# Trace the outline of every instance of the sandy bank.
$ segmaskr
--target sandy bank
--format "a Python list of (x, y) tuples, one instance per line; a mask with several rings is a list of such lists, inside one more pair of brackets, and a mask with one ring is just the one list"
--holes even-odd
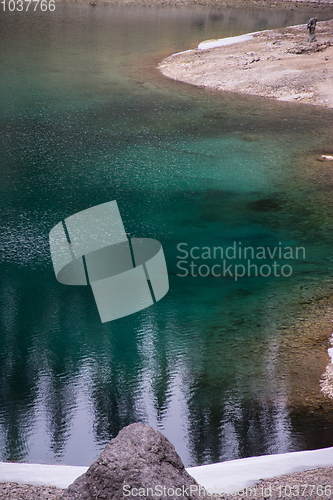
[(306, 25), (301, 25), (262, 32), (255, 34), (249, 39), (233, 44), (216, 48), (196, 49), (168, 57), (160, 63), (159, 68), (164, 75), (170, 78), (197, 86), (211, 88), (217, 90), (275, 98), (282, 101), (295, 101), (333, 108), (333, 20), (317, 23), (316, 34), (316, 41), (312, 43), (306, 42), (307, 34)]

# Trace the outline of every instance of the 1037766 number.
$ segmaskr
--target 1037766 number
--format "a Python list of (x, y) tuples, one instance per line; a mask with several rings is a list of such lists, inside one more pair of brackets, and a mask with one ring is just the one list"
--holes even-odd
[(39, 8), (44, 12), (48, 10), (52, 12), (55, 10), (55, 0), (2, 0), (1, 3), (3, 7), (3, 11), (7, 10), (12, 12), (15, 11), (21, 12), (22, 11), (28, 11), (31, 3), (31, 10), (35, 11)]
[(331, 499), (332, 489), (332, 485), (319, 485), (303, 484), (297, 485), (285, 485), (277, 487), (278, 493), (278, 498), (297, 497), (307, 497), (307, 499), (313, 495), (325, 498), (330, 497)]

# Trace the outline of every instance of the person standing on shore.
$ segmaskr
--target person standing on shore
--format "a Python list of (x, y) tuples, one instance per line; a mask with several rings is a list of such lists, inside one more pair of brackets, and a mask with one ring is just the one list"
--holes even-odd
[(315, 41), (315, 30), (317, 19), (318, 18), (310, 18), (307, 25), (307, 30), (308, 28), (309, 32), (307, 40), (308, 42), (312, 42)]

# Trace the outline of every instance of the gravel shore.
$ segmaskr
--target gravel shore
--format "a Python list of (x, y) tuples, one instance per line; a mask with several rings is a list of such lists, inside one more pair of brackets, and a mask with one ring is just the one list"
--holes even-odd
[(5, 483), (0, 483), (0, 500), (6, 500), (57, 500), (63, 492), (64, 490), (53, 487), (35, 486), (27, 485), (25, 484), (23, 485), (11, 482), (7, 482)]
[(229, 495), (223, 496), (224, 500), (228, 500), (235, 499), (239, 500), (249, 498), (260, 500), (268, 499), (273, 500), (281, 499), (286, 500), (292, 498), (297, 498), (309, 500), (329, 499), (333, 499), (333, 467), (328, 468), (323, 468), (281, 476), (280, 477), (264, 480), (252, 487), (235, 495)]
[[(333, 467), (328, 468), (323, 468), (297, 473), (282, 476), (262, 481), (245, 490), (232, 495), (224, 495), (222, 500), (238, 500), (253, 499), (262, 500), (267, 499), (272, 500), (297, 498), (309, 500), (328, 500), (333, 498)], [(53, 487), (41, 487), (25, 485), (20, 485), (16, 483), (0, 483), (0, 500), (57, 500), (64, 491)]]

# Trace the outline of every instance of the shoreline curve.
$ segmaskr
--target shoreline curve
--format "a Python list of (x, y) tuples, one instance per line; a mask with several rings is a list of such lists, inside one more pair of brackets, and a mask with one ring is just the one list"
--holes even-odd
[(298, 25), (289, 27), (246, 34), (239, 36), (201, 42), (197, 48), (171, 55), (162, 61), (158, 67), (165, 77), (204, 88), (263, 97), (267, 97), (286, 102), (297, 102), (333, 108), (333, 20), (317, 22), (316, 39), (313, 43), (306, 41), (307, 35), (306, 25)]

